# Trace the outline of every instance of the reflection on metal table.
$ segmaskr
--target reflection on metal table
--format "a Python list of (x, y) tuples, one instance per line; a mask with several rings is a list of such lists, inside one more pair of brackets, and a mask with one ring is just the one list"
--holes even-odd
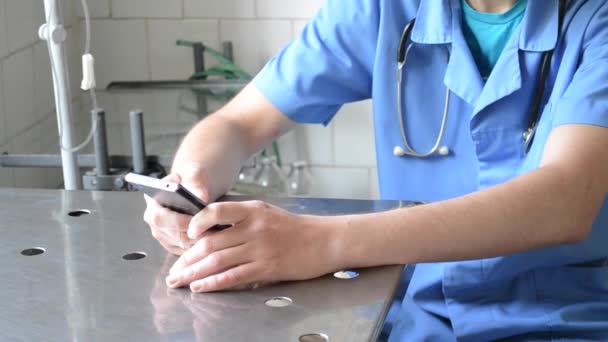
[[(310, 281), (283, 283), (254, 290), (192, 295), (188, 289), (169, 290), (163, 282), (175, 257), (168, 255), (149, 234), (149, 230), (142, 220), (144, 202), (138, 193), (110, 192), (74, 192), (55, 190), (0, 189), (0, 276), (4, 282), (0, 296), (0, 340), (149, 341), (183, 340), (218, 341), (323, 341), (370, 341), (377, 337), (397, 286), (403, 266), (391, 266), (357, 270), (359, 277), (350, 280), (338, 279), (330, 275)], [(411, 204), (405, 202), (270, 198), (270, 202), (293, 212), (330, 215), (384, 211)], [(291, 304), (284, 307), (269, 307), (265, 302), (274, 297), (277, 304)], [(284, 303), (282, 297), (292, 300)]]

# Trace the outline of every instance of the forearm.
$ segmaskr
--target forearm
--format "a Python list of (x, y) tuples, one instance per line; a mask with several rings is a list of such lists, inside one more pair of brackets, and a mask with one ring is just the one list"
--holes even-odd
[[(339, 268), (371, 266), (385, 264), (400, 264), (424, 262), (449, 261), (486, 258), (515, 253), (557, 244), (577, 242), (585, 237), (605, 195), (588, 187), (581, 187), (583, 180), (571, 177), (564, 171), (555, 168), (547, 167), (531, 173), (505, 184), (459, 198), (416, 207), (391, 211), (385, 213), (337, 218), (341, 221), (338, 240), (343, 242), (339, 249)], [(582, 201), (585, 205), (572, 206), (573, 201)]]
[(214, 199), (226, 193), (233, 185), (240, 169), (245, 161), (262, 148), (293, 127), (294, 124), (266, 99), (262, 93), (251, 83), (228, 104), (216, 113), (198, 123), (186, 136), (176, 154), (173, 169), (183, 166), (203, 168), (208, 179), (209, 195), (210, 199)]
[(253, 152), (249, 150), (242, 134), (239, 134), (240, 128), (219, 113), (210, 116), (196, 125), (185, 138), (177, 152), (173, 165), (174, 171), (185, 167), (204, 168), (207, 178), (212, 181), (209, 185), (209, 198), (214, 199), (220, 196), (231, 188), (242, 165)]

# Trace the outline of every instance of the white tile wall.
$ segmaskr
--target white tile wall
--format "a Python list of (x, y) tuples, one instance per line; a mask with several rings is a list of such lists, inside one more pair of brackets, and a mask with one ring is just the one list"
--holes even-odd
[(0, 0), (0, 58), (4, 57), (8, 53), (7, 40), (7, 27), (6, 0)]
[(297, 20), (293, 21), (293, 37), (295, 38), (301, 34), (304, 28), (308, 22), (308, 20)]
[[(94, 0), (92, 1), (88, 1), (89, 10), (90, 12), (90, 16), (93, 18), (106, 18), (110, 16), (110, 0)], [(83, 10), (79, 10), (78, 13), (81, 14)]]
[[(60, 0), (59, 3), (63, 4), (62, 9), (62, 13), (65, 27), (69, 27), (77, 23), (78, 19), (78, 15), (82, 14), (82, 8), (79, 0)], [(36, 12), (36, 17), (39, 22), (38, 22), (37, 26), (39, 26), (46, 21), (46, 15), (45, 11), (44, 0), (36, 1), (34, 9)], [(88, 0), (89, 6), (98, 0)], [(36, 38), (37, 36), (37, 30), (36, 32)]]
[(182, 0), (112, 0), (112, 15), (116, 18), (175, 18), (182, 17)]
[(96, 69), (97, 83), (98, 87), (103, 88), (111, 81), (126, 80), (145, 80), (149, 79), (149, 73), (147, 47), (147, 38), (144, 20), (93, 20), (92, 27), (93, 33), (91, 43), (91, 49), (96, 61)]
[(312, 197), (344, 198), (363, 199), (369, 199), (369, 170), (362, 168), (339, 168), (337, 167), (323, 168), (314, 167), (310, 169), (314, 179)]
[(255, 17), (255, 1), (251, 0), (184, 0), (184, 13), (185, 17), (219, 18), (251, 18)]
[(49, 59), (48, 50), (46, 42), (41, 41), (34, 45), (33, 50), (34, 64), (33, 62), (34, 80), (34, 98), (35, 112), (38, 118), (42, 118), (51, 112), (54, 107), (54, 94), (53, 83)]
[(286, 165), (295, 161), (302, 160), (307, 161), (310, 165), (319, 166), (324, 166), (328, 167), (333, 165), (332, 146), (332, 131), (331, 127), (325, 127), (321, 125), (299, 125), (294, 129), (278, 139), (280, 150), (284, 164)]
[[(55, 117), (53, 113), (52, 86), (48, 54), (45, 43), (39, 41), (37, 35), (38, 27), (45, 21), (43, 1), (37, 0), (0, 0), (0, 146), (0, 151), (15, 153), (40, 153), (43, 146), (49, 151), (52, 146), (58, 150)], [(0, 187), (26, 186), (31, 187), (44, 187), (50, 184), (47, 172), (42, 169), (12, 169), (0, 168)], [(68, 43), (70, 43), (71, 35), (80, 31), (72, 26), (80, 9), (77, 0), (63, 0), (64, 21), (68, 28)], [(57, 186), (57, 179), (53, 184)]]
[(324, 2), (324, 0), (308, 0), (304, 1), (300, 0), (257, 0), (257, 13), (259, 18), (309, 18), (315, 15), (318, 10)]
[(35, 114), (34, 97), (34, 75), (32, 67), (33, 63), (33, 57), (32, 48), (27, 48), (15, 54), (4, 60), (3, 65), (3, 74), (5, 109), (7, 117), (7, 130), (9, 137), (13, 137), (35, 122), (37, 118)]
[[(191, 74), (193, 65), (190, 49), (173, 47), (176, 39), (200, 40), (218, 49), (222, 40), (233, 41), (236, 62), (253, 75), (278, 51), (301, 32), (308, 19), (316, 13), (324, 0), (90, 0), (89, 5), (93, 19), (92, 47), (97, 63), (98, 87), (103, 88), (112, 80), (137, 80), (185, 78)], [(0, 144), (11, 137), (7, 146), (29, 152), (58, 153), (55, 117), (53, 113), (52, 89), (45, 44), (37, 42), (36, 32), (43, 19), (43, 7), (39, 0), (0, 0), (0, 120), (3, 106), (11, 110), (5, 124), (0, 121)], [(306, 159), (313, 165), (312, 172), (316, 180), (314, 195), (343, 198), (377, 198), (377, 187), (372, 128), (368, 103), (345, 107), (328, 127), (317, 125), (299, 126), (294, 132), (280, 140), (285, 160)], [(192, 99), (184, 97), (170, 100), (152, 95), (133, 100), (112, 96), (112, 101), (101, 92), (100, 102), (111, 114), (108, 119), (116, 129), (109, 129), (111, 150), (124, 151), (129, 149), (128, 129), (116, 117), (128, 114), (128, 110), (137, 107), (165, 108), (168, 120), (192, 124), (192, 117), (184, 113), (170, 113), (175, 101), (189, 103)], [(0, 185), (56, 186), (61, 183), (61, 170), (19, 170), (17, 176), (13, 170), (0, 169)], [(70, 62), (70, 80), (73, 96), (81, 95), (79, 88), (81, 73), (80, 59), (83, 43), (83, 27), (81, 23), (68, 28), (67, 54)], [(88, 95), (83, 95), (83, 111), (76, 102), (75, 119), (78, 124), (77, 135), (80, 140), (89, 129)], [(79, 0), (65, 0), (66, 23), (74, 23), (82, 15)], [(2, 127), (15, 136), (2, 138)], [(43, 136), (37, 142), (31, 136)]]
[(234, 52), (235, 62), (246, 71), (253, 74), (257, 73), (266, 63), (271, 57), (277, 53), (288, 43), (292, 40), (292, 27), (290, 21), (284, 20), (222, 20), (220, 28), (220, 41), (232, 41), (234, 45)]
[[(149, 20), (148, 25), (149, 49), (151, 72), (151, 78), (155, 80), (170, 79), (185, 79), (192, 75), (194, 71), (193, 54), (192, 49), (188, 47), (179, 47), (175, 45), (176, 39), (182, 39), (194, 41), (200, 41), (214, 49), (219, 49), (219, 24), (217, 20)], [(211, 66), (213, 60), (206, 54), (205, 66)]]
[(320, 166), (332, 166), (334, 163), (333, 146), (333, 124), (326, 127), (322, 125), (302, 125), (297, 128), (296, 131), (301, 152), (300, 159), (307, 160), (311, 165)]
[(364, 101), (358, 103), (348, 104), (344, 106), (334, 119), (334, 161), (336, 166), (353, 166), (372, 167), (376, 165), (375, 149), (375, 145), (373, 137), (373, 131), (372, 110), (371, 101)]
[(40, 128), (42, 133), (40, 138), (41, 144), (41, 153), (59, 153), (59, 146), (57, 118), (54, 112), (51, 112), (43, 118), (40, 124)]
[(40, 137), (41, 133), (42, 133), (40, 125), (37, 124), (32, 126), (27, 129), (21, 134), (12, 140), (9, 144), (10, 152), (19, 154), (26, 153), (39, 153), (41, 149), (42, 143)]
[(82, 70), (81, 61), (84, 50), (84, 34), (77, 25), (75, 25), (67, 30), (68, 34), (65, 47), (66, 49), (66, 55), (68, 59), (70, 82), (70, 86), (73, 98), (77, 96), (79, 97), (82, 92), (80, 88), (82, 77)]
[[(0, 65), (0, 144), (4, 144), (6, 139), (7, 139), (5, 109), (4, 111), (5, 104), (4, 97), (3, 82), (2, 80), (4, 79), (3, 74), (3, 70), (1, 62)], [(1, 151), (0, 151), (1, 154), (3, 152)]]
[[(9, 145), (11, 153), (21, 154), (40, 153), (42, 148), (40, 137), (42, 133), (40, 125), (34, 125), (11, 141)], [(41, 188), (46, 186), (46, 177), (44, 169), (40, 168), (19, 168), (15, 173), (15, 184), (17, 187), (30, 188)]]
[[(79, 0), (63, 0), (63, 8), (64, 26), (70, 27), (78, 22), (79, 15), (83, 13), (82, 10), (82, 6)], [(44, 11), (44, 7), (41, 3), (37, 5), (37, 8), (40, 8), (41, 10), (39, 17), (44, 22), (46, 22), (46, 16)], [(94, 0), (92, 1), (91, 0), (87, 1), (89, 8), (91, 4), (99, 0)]]
[(370, 169), (370, 190), (369, 188), (370, 199), (380, 199), (380, 195), (378, 179), (378, 172), (377, 168), (374, 168)]
[[(14, 170), (12, 169), (4, 168), (0, 168), (0, 188), (3, 187), (14, 187), (15, 183), (14, 176)], [(3, 153), (9, 150), (8, 146), (0, 146), (0, 153)]]
[(8, 48), (10, 52), (17, 50), (31, 44), (37, 40), (37, 31), (42, 22), (38, 16), (41, 13), (39, 8), (43, 4), (37, 0), (6, 0), (6, 8), (7, 18), (6, 18), (8, 37), (7, 38)]

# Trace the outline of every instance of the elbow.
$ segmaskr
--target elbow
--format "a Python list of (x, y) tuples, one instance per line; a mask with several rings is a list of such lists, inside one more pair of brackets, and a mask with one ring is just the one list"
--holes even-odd
[(590, 237), (591, 232), (593, 223), (593, 221), (589, 222), (591, 223), (577, 224), (570, 228), (566, 234), (565, 234), (563, 243), (570, 244), (575, 244), (580, 243), (586, 240)]
[(576, 244), (590, 239), (594, 224), (606, 200), (606, 187), (604, 183), (599, 181), (597, 177), (579, 177), (580, 172), (574, 172), (569, 179), (576, 181), (572, 183), (562, 180), (560, 184), (571, 184), (570, 186), (562, 185), (563, 189), (568, 189), (563, 198), (568, 200), (563, 202), (558, 215), (563, 226), (562, 242), (568, 244)]
[(593, 226), (602, 205), (603, 201), (598, 201), (597, 205), (595, 204), (583, 207), (587, 209), (577, 215), (571, 212), (571, 220), (565, 220), (565, 222), (570, 221), (564, 235), (563, 234), (564, 239), (563, 243), (572, 244), (580, 243), (590, 238)]

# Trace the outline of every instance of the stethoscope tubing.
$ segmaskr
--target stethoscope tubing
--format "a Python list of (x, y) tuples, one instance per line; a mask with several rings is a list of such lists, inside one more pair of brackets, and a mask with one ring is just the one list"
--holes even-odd
[[(433, 148), (425, 153), (418, 152), (411, 147), (406, 136), (403, 112), (402, 94), (403, 88), (403, 73), (413, 42), (406, 46), (407, 41), (415, 22), (415, 18), (406, 25), (403, 31), (399, 44), (397, 60), (397, 114), (401, 137), (404, 145), (402, 149), (399, 145), (395, 147), (394, 154), (399, 157), (408, 155), (412, 157), (425, 158), (438, 155), (444, 156), (449, 154), (449, 150), (446, 146), (440, 147), (444, 137), (448, 118), (450, 99), (450, 90), (446, 86), (446, 94), (444, 104), (444, 111), (441, 126)], [(554, 50), (554, 49), (544, 52), (539, 73), (538, 81), (533, 102), (530, 109), (530, 115), (528, 125), (523, 134), (523, 153), (526, 154), (529, 150), (534, 138), (540, 117), (540, 108), (545, 91), (547, 76)], [(559, 15), (558, 32), (560, 32), (564, 22), (566, 0), (560, 0), (558, 11)], [(449, 49), (448, 51), (448, 61), (449, 59)]]
[(443, 137), (444, 137), (447, 124), (450, 101), (450, 90), (446, 86), (446, 91), (444, 104), (444, 108), (441, 126), (434, 145), (427, 153), (420, 153), (414, 150), (409, 144), (405, 131), (405, 124), (403, 119), (402, 100), (403, 78), (403, 67), (404, 69), (411, 47), (412, 49), (413, 44), (409, 44), (405, 52), (403, 61), (398, 63), (397, 80), (397, 104), (398, 120), (401, 136), (404, 146), (403, 154), (414, 157), (423, 158), (427, 158), (438, 154)]

